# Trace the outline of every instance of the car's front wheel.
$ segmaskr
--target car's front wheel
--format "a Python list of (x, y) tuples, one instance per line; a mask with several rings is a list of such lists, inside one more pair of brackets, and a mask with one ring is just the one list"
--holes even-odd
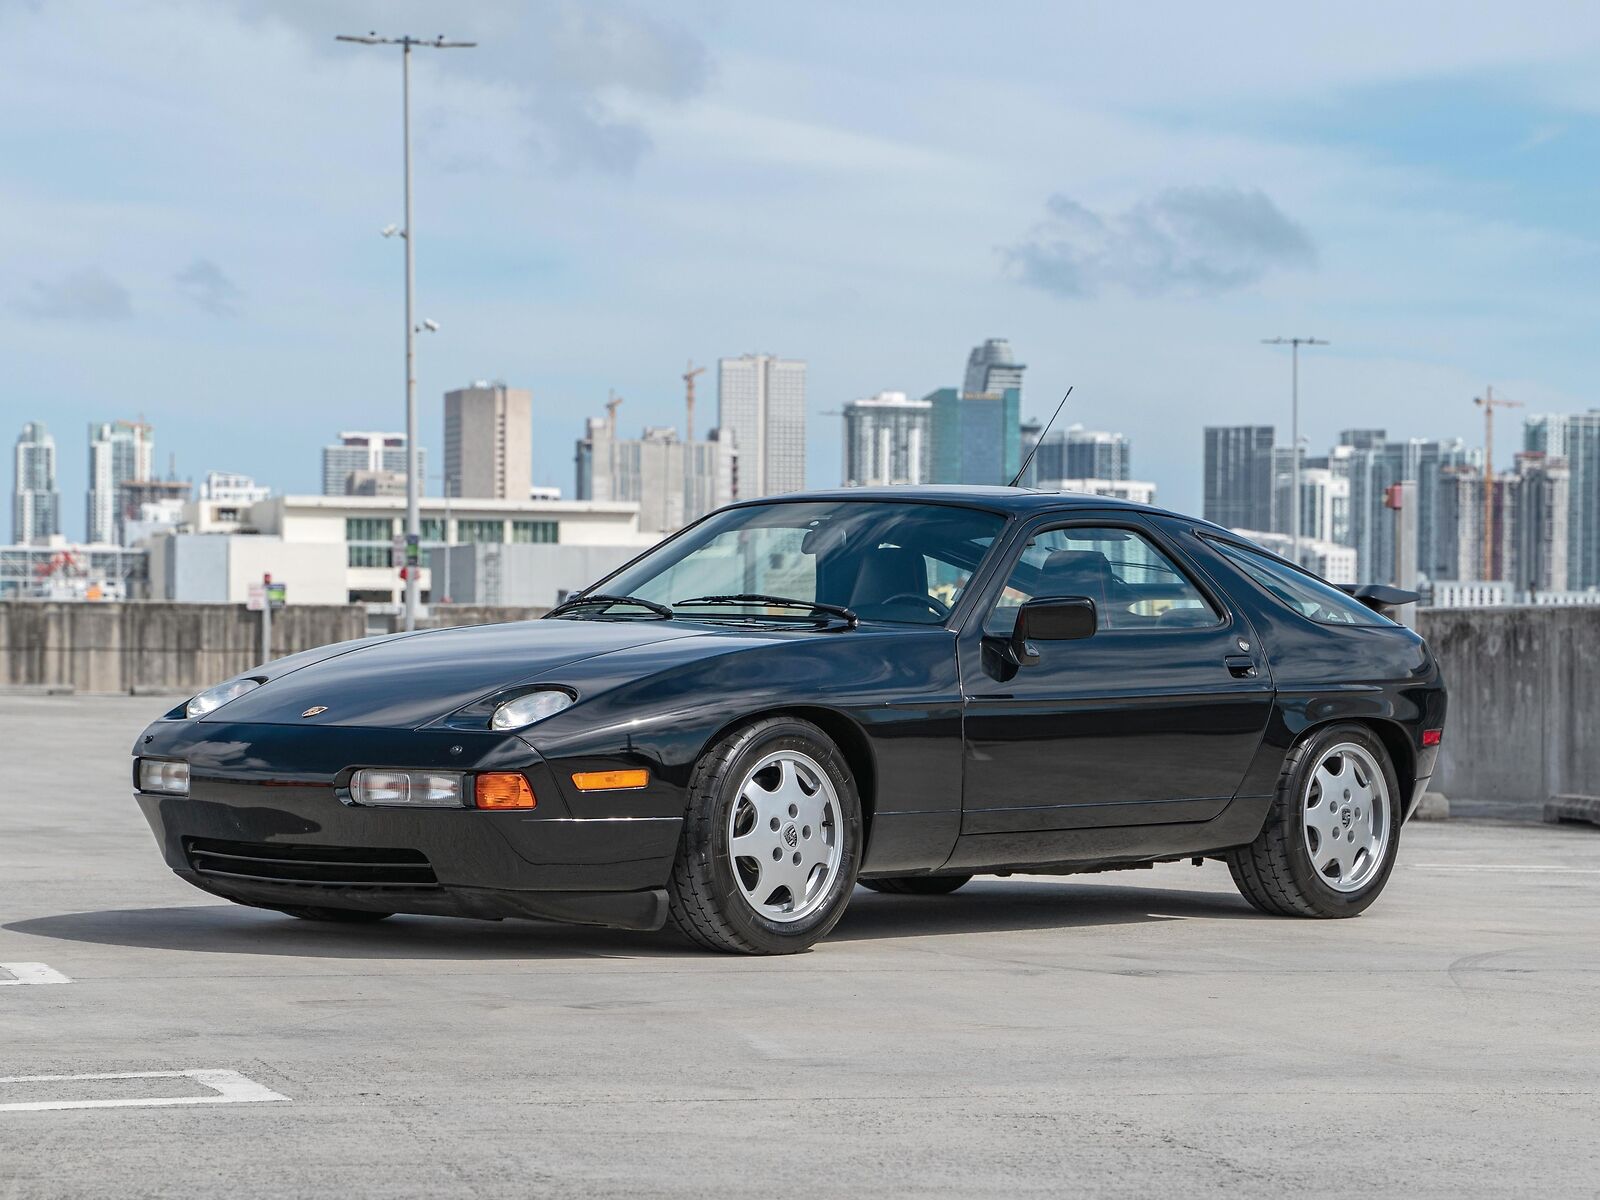
[(705, 752), (694, 768), (683, 834), (668, 891), (670, 920), (690, 940), (712, 949), (749, 954), (784, 954), (805, 950), (828, 933), (842, 916), (855, 881), (861, 846), (861, 804), (850, 769), (835, 743), (810, 722), (781, 716), (757, 721), (736, 730)]
[(1388, 751), (1368, 727), (1354, 724), (1340, 724), (1313, 732), (1287, 755), (1276, 796), (1264, 828), (1252, 844), (1230, 851), (1227, 858), (1235, 883), (1250, 905), (1266, 913), (1329, 918), (1354, 916), (1370, 905), (1382, 890), (1393, 868), (1403, 812), (1398, 781)]

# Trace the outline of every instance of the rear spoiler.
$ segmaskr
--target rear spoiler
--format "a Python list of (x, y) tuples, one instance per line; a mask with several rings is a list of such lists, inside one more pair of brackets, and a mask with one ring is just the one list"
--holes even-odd
[(1387, 585), (1375, 584), (1338, 584), (1337, 587), (1379, 614), (1394, 620), (1399, 620), (1398, 609), (1406, 605), (1417, 603), (1420, 599), (1420, 593)]

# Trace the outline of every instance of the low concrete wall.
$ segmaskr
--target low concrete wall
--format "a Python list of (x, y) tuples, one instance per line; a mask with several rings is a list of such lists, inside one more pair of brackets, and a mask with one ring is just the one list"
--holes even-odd
[[(436, 628), (529, 620), (538, 618), (549, 611), (549, 607), (528, 607), (461, 604), (439, 604), (429, 606), (426, 617), (419, 621), (419, 627)], [(395, 618), (394, 625), (396, 630), (403, 628), (403, 618)]]
[(1453, 816), (1493, 816), (1538, 820), (1549, 796), (1565, 793), (1600, 795), (1600, 623), (1600, 606), (1420, 610), (1417, 627), (1441, 662), (1450, 696), (1446, 733), (1432, 788), (1448, 796)]
[[(0, 601), (0, 687), (69, 687), (82, 692), (193, 691), (236, 674), (260, 662), (260, 615), (235, 605), (155, 602), (99, 603)], [(365, 635), (365, 610), (359, 605), (291, 605), (273, 614), (273, 657)]]

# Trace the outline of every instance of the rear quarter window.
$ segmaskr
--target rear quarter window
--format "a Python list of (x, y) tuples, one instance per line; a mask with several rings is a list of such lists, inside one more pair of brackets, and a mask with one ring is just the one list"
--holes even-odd
[(1207, 538), (1212, 548), (1280, 602), (1308, 619), (1321, 624), (1359, 626), (1390, 626), (1394, 623), (1332, 585), (1262, 551), (1228, 542)]

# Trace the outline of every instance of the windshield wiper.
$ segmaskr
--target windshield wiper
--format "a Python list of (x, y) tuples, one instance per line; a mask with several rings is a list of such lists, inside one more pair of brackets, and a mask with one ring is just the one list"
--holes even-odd
[(760, 604), (777, 607), (799, 608), (840, 618), (851, 628), (855, 628), (859, 622), (858, 615), (848, 607), (779, 596), (747, 593), (743, 594), (715, 595), (691, 598), (674, 602), (679, 607), (742, 604)]
[(671, 607), (648, 600), (633, 596), (593, 593), (572, 598), (550, 610), (545, 617), (554, 617), (565, 612), (583, 607), (598, 606), (606, 608), (621, 604), (632, 605), (646, 609), (660, 619), (670, 619), (675, 615)]

